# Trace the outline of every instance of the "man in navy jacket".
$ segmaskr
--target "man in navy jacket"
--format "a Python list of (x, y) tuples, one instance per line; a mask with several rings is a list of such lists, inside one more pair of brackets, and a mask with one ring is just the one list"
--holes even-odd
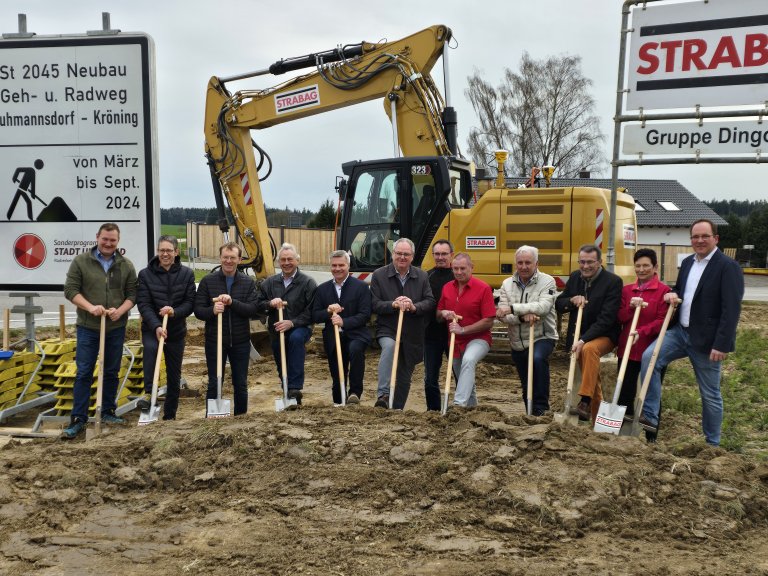
[(341, 389), (334, 331), (334, 325), (339, 325), (343, 368), (348, 388), (347, 401), (350, 405), (359, 403), (363, 390), (363, 382), (365, 366), (365, 352), (372, 339), (367, 323), (371, 315), (371, 295), (368, 285), (349, 274), (350, 260), (349, 254), (341, 249), (330, 254), (330, 265), (333, 279), (319, 285), (316, 290), (312, 310), (312, 320), (316, 323), (324, 323), (323, 334), (323, 342), (332, 379), (332, 392), (333, 402), (337, 404), (341, 403)]
[[(287, 370), (287, 377), (288, 398), (295, 399), (301, 406), (305, 374), (305, 346), (312, 334), (313, 324), (311, 316), (312, 304), (317, 285), (314, 279), (300, 271), (298, 267), (300, 257), (295, 246), (285, 242), (278, 251), (277, 258), (281, 271), (265, 279), (260, 285), (258, 305), (260, 312), (268, 314), (268, 325), (273, 353), (279, 377), (283, 379), (281, 360), (280, 333), (284, 333)], [(287, 302), (283, 309), (283, 320), (279, 321), (279, 310), (283, 302)]]
[[(716, 224), (704, 218), (693, 223), (690, 229), (691, 244), (695, 254), (684, 259), (673, 291), (665, 295), (665, 300), (670, 303), (682, 298), (678, 314), (666, 334), (659, 352), (644, 404), (640, 422), (647, 431), (655, 432), (658, 425), (661, 394), (661, 372), (672, 360), (689, 357), (695, 373), (702, 400), (702, 428), (707, 444), (719, 445), (723, 412), (723, 406), (720, 388), (721, 364), (727, 354), (735, 349), (736, 330), (744, 291), (743, 273), (737, 263), (717, 249), (718, 238)], [(651, 344), (642, 357), (642, 372), (644, 378), (655, 346)]]
[(219, 247), (221, 267), (202, 278), (196, 294), (194, 309), (195, 316), (199, 319), (205, 321), (205, 352), (208, 370), (208, 383), (206, 400), (216, 399), (218, 390), (217, 365), (217, 347), (218, 315), (222, 314), (222, 361), (224, 366), (229, 360), (234, 394), (234, 415), (246, 414), (248, 404), (247, 374), (249, 364), (251, 343), (250, 338), (250, 318), (258, 315), (256, 283), (237, 268), (242, 258), (241, 248), (236, 243), (230, 242)]

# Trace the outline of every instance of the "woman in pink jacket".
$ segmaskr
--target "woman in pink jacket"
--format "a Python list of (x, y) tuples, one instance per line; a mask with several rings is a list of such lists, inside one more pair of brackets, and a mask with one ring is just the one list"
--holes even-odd
[(657, 256), (654, 250), (647, 248), (636, 250), (633, 258), (637, 281), (623, 287), (621, 303), (618, 314), (618, 321), (622, 326), (618, 346), (619, 361), (621, 363), (636, 307), (646, 303), (640, 314), (636, 330), (636, 341), (630, 350), (630, 354), (618, 403), (627, 407), (626, 416), (634, 415), (634, 401), (637, 391), (637, 382), (640, 371), (642, 355), (646, 348), (655, 341), (661, 329), (668, 307), (662, 298), (671, 289), (659, 279), (657, 273)]

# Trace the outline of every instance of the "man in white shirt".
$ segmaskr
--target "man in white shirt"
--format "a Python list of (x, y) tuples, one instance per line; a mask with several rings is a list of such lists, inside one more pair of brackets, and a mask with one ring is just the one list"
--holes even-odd
[[(661, 397), (661, 373), (672, 360), (689, 357), (695, 373), (702, 400), (702, 428), (707, 444), (719, 445), (723, 415), (723, 406), (720, 388), (721, 364), (727, 354), (735, 349), (736, 330), (744, 291), (743, 274), (738, 264), (717, 249), (718, 238), (716, 224), (704, 218), (693, 223), (690, 229), (691, 244), (695, 254), (684, 259), (673, 291), (665, 294), (665, 301), (672, 302), (683, 299), (677, 316), (670, 325), (661, 346), (645, 400), (640, 421), (645, 430), (653, 433), (657, 431)], [(643, 354), (641, 371), (644, 379), (655, 345), (651, 344)]]

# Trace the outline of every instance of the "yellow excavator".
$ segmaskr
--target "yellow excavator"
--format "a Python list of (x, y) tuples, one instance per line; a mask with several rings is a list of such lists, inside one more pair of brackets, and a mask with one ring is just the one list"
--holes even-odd
[[(274, 244), (269, 236), (260, 185), (260, 171), (268, 174), (270, 158), (253, 139), (250, 132), (381, 97), (392, 124), (394, 151), (393, 158), (348, 162), (342, 165), (344, 177), (337, 187), (342, 203), (336, 247), (350, 252), (352, 272), (361, 278), (390, 261), (393, 242), (402, 237), (410, 238), (416, 246), (414, 265), (431, 268), (431, 246), (436, 239), (451, 239), (457, 251), (469, 251), (475, 263), (475, 275), (497, 288), (514, 270), (515, 249), (525, 243), (540, 248), (540, 269), (564, 280), (576, 266), (579, 245), (601, 241), (601, 221), (609, 222), (610, 191), (594, 188), (507, 188), (503, 176), (503, 159), (499, 164), (499, 176), (493, 186), (480, 186), (474, 181), (472, 164), (458, 153), (456, 112), (450, 105), (449, 78), (446, 48), (451, 39), (451, 29), (438, 24), (396, 41), (376, 43), (364, 42), (276, 62), (266, 69), (228, 77), (212, 77), (208, 84), (205, 114), (205, 147), (222, 231), (229, 230), (224, 203), (225, 197), (245, 250), (243, 266), (252, 268), (258, 279), (274, 273)], [(620, 192), (617, 203), (615, 272), (628, 278), (633, 277), (632, 256), (635, 245), (636, 224), (633, 198)], [(275, 75), (308, 68), (313, 70), (271, 88), (230, 92), (226, 83), (267, 74)], [(446, 97), (439, 91), (430, 74), (439, 57), (443, 57)]]

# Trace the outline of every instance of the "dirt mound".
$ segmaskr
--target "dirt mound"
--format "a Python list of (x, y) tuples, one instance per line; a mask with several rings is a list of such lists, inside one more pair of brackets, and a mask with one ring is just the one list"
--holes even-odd
[[(204, 392), (207, 380), (200, 327), (192, 322), (183, 369), (189, 387), (183, 391), (178, 420), (137, 427), (138, 414), (129, 414), (129, 424), (90, 442), (47, 440), (8, 443), (0, 449), (0, 575), (125, 574), (151, 576), (188, 574), (265, 575), (385, 575), (690, 574), (768, 574), (768, 462), (704, 445), (697, 419), (672, 411), (657, 445), (640, 439), (593, 434), (588, 427), (562, 427), (549, 417), (524, 417), (519, 382), (503, 346), (478, 367), (478, 409), (452, 409), (446, 417), (424, 412), (423, 368), (417, 368), (406, 413), (372, 408), (378, 358), (375, 351), (369, 352), (363, 405), (344, 408), (331, 407), (329, 370), (317, 339), (307, 356), (304, 405), (299, 411), (274, 413), (274, 400), (281, 392), (272, 357), (251, 364), (249, 372), (249, 415), (223, 420), (204, 420)], [(558, 349), (552, 357), (552, 409), (561, 411), (569, 359)], [(745, 306), (744, 322), (765, 326), (758, 310)], [(615, 378), (616, 367), (608, 362), (604, 369)]]
[(258, 412), (237, 418), (216, 421), (191, 418), (139, 428), (126, 426), (89, 443), (47, 442), (4, 447), (0, 472), (0, 572), (7, 574), (274, 574), (518, 574), (607, 573), (686, 574), (767, 573), (768, 467), (698, 443), (677, 454), (633, 438), (596, 435), (585, 428), (563, 427), (546, 418), (511, 417), (492, 407), (450, 412), (448, 416), (383, 411), (362, 405), (347, 409), (319, 406), (283, 413)]

